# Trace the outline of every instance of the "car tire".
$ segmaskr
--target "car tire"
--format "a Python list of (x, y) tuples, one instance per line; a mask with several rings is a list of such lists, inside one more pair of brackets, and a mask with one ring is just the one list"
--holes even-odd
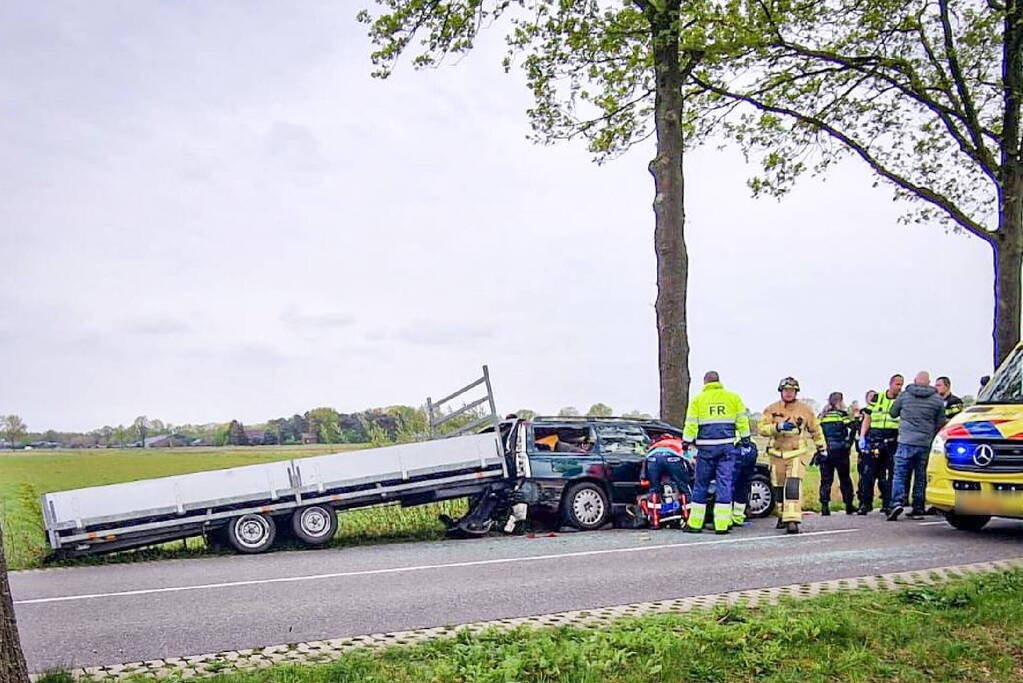
[(318, 547), (328, 544), (334, 537), (338, 528), (338, 516), (332, 507), (323, 505), (312, 505), (296, 510), (291, 518), (290, 529), (294, 536), (303, 543), (309, 546)]
[(581, 530), (597, 530), (607, 523), (611, 515), (611, 506), (607, 495), (603, 488), (591, 482), (581, 482), (572, 486), (566, 491), (563, 501), (564, 516), (569, 525)]
[(966, 531), (979, 531), (990, 521), (991, 517), (983, 515), (963, 515), (950, 512), (946, 514), (946, 520), (950, 525), (959, 530)]
[(231, 520), (226, 528), (226, 536), (228, 544), (238, 552), (246, 554), (255, 554), (264, 552), (272, 546), (276, 538), (276, 526), (273, 519), (269, 515), (252, 513), (239, 516)]
[(748, 507), (751, 518), (765, 518), (769, 516), (774, 512), (777, 502), (774, 498), (774, 492), (768, 477), (762, 474), (755, 474), (751, 477), (750, 484), (750, 494)]

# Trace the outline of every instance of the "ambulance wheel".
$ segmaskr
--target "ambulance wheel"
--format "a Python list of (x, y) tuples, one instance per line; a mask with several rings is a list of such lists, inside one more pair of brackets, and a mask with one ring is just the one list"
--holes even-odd
[(570, 487), (565, 494), (563, 506), (565, 517), (569, 524), (581, 530), (597, 530), (606, 524), (610, 518), (611, 508), (606, 492), (599, 486), (590, 482), (580, 482)]
[(946, 520), (950, 525), (959, 530), (966, 531), (979, 531), (990, 521), (991, 517), (982, 515), (963, 515), (950, 512), (946, 514)]
[(774, 500), (774, 495), (770, 480), (765, 476), (761, 474), (755, 474), (751, 479), (749, 500), (748, 507), (751, 518), (765, 518), (772, 514), (778, 501)]
[(253, 554), (265, 552), (272, 546), (276, 537), (276, 526), (273, 519), (269, 515), (261, 514), (245, 514), (231, 520), (226, 529), (226, 536), (228, 544), (240, 553)]
[(298, 510), (292, 515), (291, 528), (293, 535), (306, 545), (315, 547), (324, 545), (330, 542), (336, 534), (338, 527), (338, 520), (336, 512), (330, 506), (318, 505), (312, 505)]

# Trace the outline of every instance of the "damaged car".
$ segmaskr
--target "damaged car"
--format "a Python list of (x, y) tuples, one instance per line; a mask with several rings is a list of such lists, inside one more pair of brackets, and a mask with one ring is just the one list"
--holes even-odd
[[(537, 417), (530, 420), (514, 419), (502, 422), (501, 431), (510, 467), (517, 477), (514, 501), (526, 507), (526, 516), (556, 526), (566, 525), (581, 530), (595, 530), (620, 520), (646, 490), (643, 474), (646, 454), (651, 444), (665, 434), (681, 438), (681, 430), (668, 423), (651, 419), (600, 417)], [(758, 462), (750, 487), (749, 516), (757, 518), (769, 516), (775, 507), (768, 465)]]

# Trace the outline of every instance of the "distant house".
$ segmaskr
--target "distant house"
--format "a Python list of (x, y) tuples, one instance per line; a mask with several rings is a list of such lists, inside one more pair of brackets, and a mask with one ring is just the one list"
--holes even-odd
[(193, 440), (190, 445), (193, 446), (209, 447), (215, 445), (211, 439), (205, 437), (201, 437)]
[(186, 435), (178, 434), (165, 434), (145, 438), (144, 443), (144, 448), (164, 448), (188, 446), (192, 444), (192, 439)]
[(301, 433), (301, 444), (314, 444), (319, 441), (314, 433), (306, 432)]

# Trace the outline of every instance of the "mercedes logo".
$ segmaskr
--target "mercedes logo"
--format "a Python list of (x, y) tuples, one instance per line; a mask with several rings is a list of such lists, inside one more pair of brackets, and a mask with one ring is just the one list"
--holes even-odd
[(986, 444), (982, 444), (975, 449), (972, 460), (979, 467), (985, 467), (991, 464), (994, 458), (994, 452), (991, 446)]

